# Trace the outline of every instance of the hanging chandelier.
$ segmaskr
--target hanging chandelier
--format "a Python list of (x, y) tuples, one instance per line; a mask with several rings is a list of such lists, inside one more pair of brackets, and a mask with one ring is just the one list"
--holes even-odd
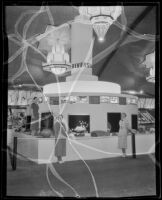
[(44, 52), (48, 52), (52, 50), (51, 49), (59, 40), (59, 44), (60, 44), (64, 45), (65, 51), (66, 51), (70, 49), (71, 42), (70, 27), (67, 25), (61, 27), (57, 26), (47, 25), (46, 29), (44, 33), (37, 36), (36, 38), (39, 42), (38, 49)]
[(57, 41), (57, 43), (52, 47), (52, 51), (47, 54), (47, 61), (46, 63), (42, 63), (43, 68), (46, 72), (47, 71), (54, 73), (56, 75), (61, 75), (68, 71), (71, 67), (71, 65), (69, 61), (69, 56), (67, 52), (65, 52), (65, 50), (64, 45), (63, 45)]
[(149, 69), (149, 74), (146, 78), (147, 81), (150, 82), (155, 83), (155, 52), (152, 53), (147, 55), (146, 54), (146, 58), (144, 62), (144, 63), (147, 69)]
[(109, 28), (117, 18), (121, 15), (122, 9), (122, 7), (120, 6), (90, 6), (92, 7), (81, 6), (80, 8), (79, 6), (79, 11), (80, 15), (83, 15), (88, 16), (93, 26), (93, 28), (98, 37), (99, 41), (103, 41), (106, 34)]

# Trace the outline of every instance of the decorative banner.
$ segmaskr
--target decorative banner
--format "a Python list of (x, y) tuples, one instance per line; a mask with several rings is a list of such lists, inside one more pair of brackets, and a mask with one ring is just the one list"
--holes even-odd
[(27, 95), (25, 91), (19, 91), (18, 101), (18, 105), (27, 105), (27, 98), (26, 97)]
[(23, 105), (25, 106), (31, 104), (33, 98), (36, 97), (44, 99), (43, 96), (44, 95), (40, 92), (27, 91), (19, 90), (8, 90), (8, 105)]
[(16, 91), (12, 90), (13, 91), (8, 91), (8, 105), (18, 105), (19, 93), (20, 92)]
[(153, 109), (155, 108), (155, 98), (138, 98), (138, 108)]
[(122, 105), (126, 105), (126, 97), (119, 97), (119, 104)]

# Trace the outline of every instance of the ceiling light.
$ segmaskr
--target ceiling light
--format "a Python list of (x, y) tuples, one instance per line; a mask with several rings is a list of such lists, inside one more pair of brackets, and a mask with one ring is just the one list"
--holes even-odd
[(51, 66), (51, 72), (57, 75), (59, 75), (65, 73), (67, 69), (67, 67), (63, 65), (59, 66), (57, 66), (54, 64), (52, 65)]
[(105, 35), (109, 28), (117, 18), (121, 15), (122, 9), (122, 7), (120, 6), (92, 6), (90, 7), (82, 6), (80, 7), (79, 8), (79, 13), (82, 15), (88, 16), (93, 26), (93, 28), (99, 39), (101, 42), (101, 39), (100, 38), (104, 39)]
[(67, 52), (65, 52), (64, 45), (60, 44), (58, 40), (57, 43), (52, 47), (52, 51), (48, 53), (47, 58), (47, 63), (43, 63), (42, 66), (43, 64), (43, 68), (46, 72), (47, 71), (54, 73), (56, 75), (61, 75), (65, 73), (70, 67), (71, 69), (71, 65), (69, 61), (69, 56)]
[(130, 94), (136, 94), (136, 91), (129, 91)]
[(104, 40), (104, 38), (103, 37), (99, 37), (98, 41), (99, 40), (101, 42), (105, 41)]
[(137, 92), (133, 90), (124, 90), (126, 91), (122, 91), (122, 93), (133, 94), (137, 94)]
[(146, 58), (143, 64), (145, 65), (148, 70), (149, 68), (149, 74), (146, 78), (147, 81), (150, 82), (155, 83), (155, 52), (152, 53), (147, 55), (146, 54)]

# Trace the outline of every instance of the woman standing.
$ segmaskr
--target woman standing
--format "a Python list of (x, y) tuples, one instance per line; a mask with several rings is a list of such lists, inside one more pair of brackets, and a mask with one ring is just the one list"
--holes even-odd
[(63, 115), (59, 115), (56, 119), (56, 121), (54, 125), (55, 139), (55, 156), (57, 157), (58, 161), (58, 163), (63, 163), (62, 157), (65, 156), (66, 156), (66, 144), (67, 130), (68, 132), (67, 127), (64, 121), (63, 120)]
[(121, 120), (119, 121), (119, 125), (120, 129), (119, 127), (118, 140), (118, 148), (122, 150), (122, 157), (126, 157), (127, 141), (127, 137), (128, 131), (131, 131), (132, 133), (132, 129), (131, 129), (128, 121), (126, 117), (127, 116), (126, 113), (122, 113), (121, 116)]

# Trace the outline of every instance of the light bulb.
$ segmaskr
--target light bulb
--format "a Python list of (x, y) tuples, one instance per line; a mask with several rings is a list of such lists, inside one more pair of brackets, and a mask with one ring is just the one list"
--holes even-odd
[(105, 41), (103, 40), (105, 39), (101, 37), (100, 36), (98, 40), (101, 42)]
[(55, 75), (59, 75), (62, 74), (66, 72), (66, 68), (57, 68), (53, 67), (55, 68), (51, 68), (52, 73), (57, 74)]

